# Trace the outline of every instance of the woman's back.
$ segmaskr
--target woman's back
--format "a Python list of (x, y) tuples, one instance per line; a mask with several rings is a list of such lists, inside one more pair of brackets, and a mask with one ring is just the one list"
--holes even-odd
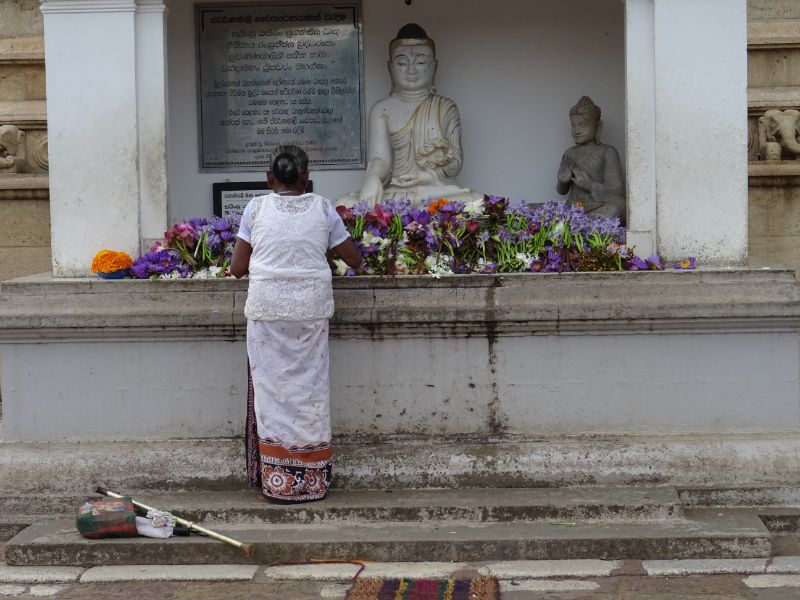
[(254, 320), (300, 320), (330, 318), (333, 312), (333, 300), (331, 288), (331, 272), (325, 255), (329, 245), (331, 204), (327, 199), (315, 194), (305, 194), (298, 196), (283, 196), (274, 193), (252, 199), (250, 208), (243, 217), (249, 226), (252, 249), (249, 266), (250, 281), (245, 312), (246, 318)]

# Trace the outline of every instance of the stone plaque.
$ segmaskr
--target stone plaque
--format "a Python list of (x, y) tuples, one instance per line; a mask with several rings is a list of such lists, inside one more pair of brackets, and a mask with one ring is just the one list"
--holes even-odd
[(314, 168), (362, 168), (365, 163), (365, 146), (360, 1), (346, 0), (333, 3), (290, 3), (200, 5), (196, 7), (198, 63), (200, 166), (202, 171), (263, 171), (269, 167), (271, 149), (280, 144), (293, 143), (305, 149)]

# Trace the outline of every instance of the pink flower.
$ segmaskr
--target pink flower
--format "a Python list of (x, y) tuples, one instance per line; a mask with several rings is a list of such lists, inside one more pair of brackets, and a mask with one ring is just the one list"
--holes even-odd
[(175, 240), (182, 241), (186, 246), (190, 248), (194, 246), (196, 241), (196, 230), (189, 223), (183, 222), (172, 226), (165, 233), (165, 237), (169, 246)]
[(387, 211), (383, 211), (380, 205), (376, 205), (372, 211), (368, 212), (365, 216), (367, 223), (376, 223), (383, 227), (388, 227), (392, 217), (392, 213)]
[(336, 207), (337, 214), (338, 213), (342, 220), (346, 222), (354, 217), (353, 211), (349, 207), (342, 205)]

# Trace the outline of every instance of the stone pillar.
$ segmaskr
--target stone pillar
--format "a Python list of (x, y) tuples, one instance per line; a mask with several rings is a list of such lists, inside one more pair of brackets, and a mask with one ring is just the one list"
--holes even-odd
[(629, 183), (629, 217), (634, 243), (644, 243), (655, 235), (657, 251), (668, 260), (693, 254), (706, 264), (737, 264), (747, 260), (747, 134), (746, 123), (747, 55), (746, 0), (627, 0), (626, 16)]
[(162, 0), (137, 0), (136, 27), (137, 94), (139, 146), (140, 224), (140, 240), (144, 249), (157, 239), (161, 239), (167, 227), (166, 118), (166, 37), (165, 8)]
[(92, 257), (100, 248), (110, 248), (138, 255), (143, 235), (161, 235), (166, 219), (166, 168), (164, 154), (165, 114), (163, 64), (163, 13), (159, 3), (130, 0), (42, 0), (41, 7), (44, 16), (48, 103), (53, 271), (55, 277), (83, 276), (88, 273)]
[(656, 138), (654, 52), (653, 25), (654, 13), (653, 0), (627, 0), (625, 9), (626, 15), (626, 122), (628, 186), (628, 244), (636, 247), (637, 255), (648, 256), (656, 253), (656, 179), (655, 146)]

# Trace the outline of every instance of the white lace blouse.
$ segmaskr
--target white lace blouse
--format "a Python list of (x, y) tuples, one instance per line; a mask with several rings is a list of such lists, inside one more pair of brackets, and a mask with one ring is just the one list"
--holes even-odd
[(238, 237), (250, 243), (253, 249), (249, 264), (249, 279), (248, 296), (245, 307), (245, 316), (250, 320), (274, 321), (278, 320), (295, 321), (331, 318), (334, 309), (330, 269), (325, 256), (326, 250), (345, 241), (349, 235), (342, 221), (329, 200), (316, 194), (304, 194), (300, 196), (282, 196), (272, 193), (265, 196), (256, 197), (249, 202), (242, 216)]

